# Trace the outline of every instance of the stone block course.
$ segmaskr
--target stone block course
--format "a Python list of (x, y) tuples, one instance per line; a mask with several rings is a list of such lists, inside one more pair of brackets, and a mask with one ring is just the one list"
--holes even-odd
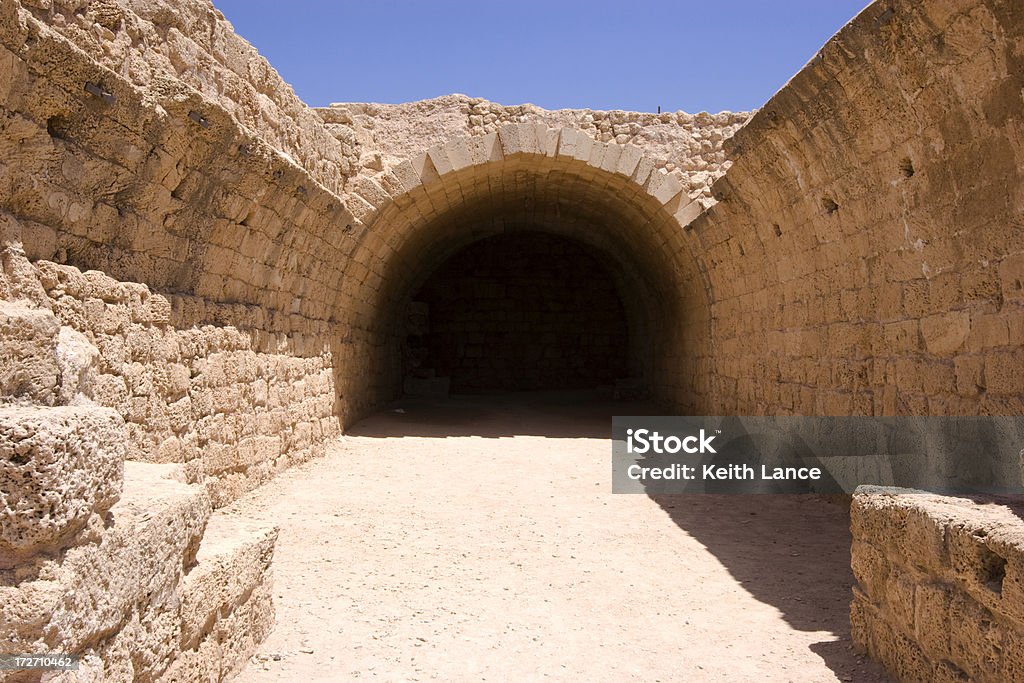
[(902, 680), (926, 680), (954, 674), (973, 681), (1010, 681), (1019, 669), (1017, 651), (1012, 647), (1024, 634), (1024, 525), (1014, 501), (995, 499), (975, 501), (900, 490), (862, 487), (855, 496), (850, 519), (854, 539), (852, 558), (857, 583), (852, 610), (855, 641)]
[(21, 651), (44, 651), (56, 645), (83, 656), (79, 676), (89, 680), (199, 680), (198, 676), (223, 678), (245, 661), (273, 622), (269, 570), (277, 530), (241, 527), (233, 520), (212, 513), (209, 498), (202, 488), (181, 483), (175, 466), (128, 463), (125, 469), (125, 486), (121, 500), (110, 508), (107, 522), (91, 542), (71, 549), (58, 559), (37, 560), (34, 573), (0, 587), (0, 635), (6, 647)]
[(28, 401), (52, 406), (58, 402), (60, 391), (60, 369), (54, 347), (60, 324), (52, 311), (19, 303), (0, 302), (0, 333), (3, 337), (4, 344), (0, 366), (0, 389), (5, 396), (18, 400)]

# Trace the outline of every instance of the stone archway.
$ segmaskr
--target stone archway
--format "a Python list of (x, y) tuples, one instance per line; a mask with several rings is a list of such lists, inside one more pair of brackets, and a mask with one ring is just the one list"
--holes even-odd
[(371, 179), (361, 179), (348, 203), (364, 227), (345, 272), (336, 311), (348, 331), (346, 351), (335, 375), (346, 422), (397, 394), (401, 383), (401, 320), (412, 295), (441, 263), (464, 247), (485, 238), (520, 231), (539, 231), (570, 240), (597, 254), (611, 274), (624, 306), (632, 344), (629, 362), (631, 372), (641, 377), (654, 396), (682, 410), (695, 411), (707, 403), (711, 329), (710, 296), (702, 269), (684, 226), (703, 208), (690, 201), (677, 177), (662, 170), (636, 146), (599, 143), (575, 129), (551, 129), (542, 124), (513, 124), (484, 136), (457, 138), (400, 163)]

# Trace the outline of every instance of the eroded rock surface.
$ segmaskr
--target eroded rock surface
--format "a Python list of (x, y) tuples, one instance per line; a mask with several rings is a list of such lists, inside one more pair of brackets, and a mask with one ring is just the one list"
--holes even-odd
[(119, 499), (126, 445), (123, 419), (115, 411), (94, 406), (74, 407), (15, 407), (0, 407), (0, 569), (9, 569), (23, 558), (42, 552), (53, 552), (84, 526), (93, 515), (102, 515)]

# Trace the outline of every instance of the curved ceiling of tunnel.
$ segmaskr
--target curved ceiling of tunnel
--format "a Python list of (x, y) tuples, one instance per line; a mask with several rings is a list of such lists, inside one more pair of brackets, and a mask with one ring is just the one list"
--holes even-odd
[(541, 230), (577, 240), (596, 250), (615, 273), (624, 296), (644, 296), (666, 316), (683, 309), (706, 320), (710, 303), (705, 278), (684, 236), (684, 230), (674, 213), (689, 201), (685, 194), (661, 186), (664, 174), (654, 170), (652, 164), (641, 159), (617, 171), (601, 167), (600, 157), (592, 152), (586, 160), (557, 154), (521, 153), (484, 161), (442, 174), (430, 163), (424, 183), (384, 204), (367, 225), (367, 230), (351, 261), (366, 266), (348, 277), (342, 292), (341, 308), (351, 313), (350, 322), (367, 330), (389, 326), (395, 310), (441, 263), (464, 246), (491, 235), (521, 230)]

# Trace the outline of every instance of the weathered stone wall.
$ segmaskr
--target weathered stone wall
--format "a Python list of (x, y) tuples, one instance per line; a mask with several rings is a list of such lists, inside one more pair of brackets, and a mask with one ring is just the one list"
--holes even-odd
[[(10, 0), (0, 3), (0, 114), (0, 204), (23, 223), (25, 251), (31, 260), (48, 260), (101, 271), (121, 281), (143, 282), (158, 291), (184, 292), (209, 300), (256, 305), (286, 314), (291, 328), (300, 329), (305, 319), (327, 320), (336, 305), (336, 291), (359, 230), (341, 198), (257, 135), (241, 126), (223, 108), (182, 83), (178, 90), (139, 87), (102, 66), (51, 27), (38, 21)], [(109, 101), (86, 90), (91, 84), (112, 95)]]
[(713, 304), (715, 356), (714, 403), (726, 413), (865, 414), (1019, 414), (1024, 408), (1024, 229), (1024, 111), (1020, 96), (1024, 81), (1020, 54), (1024, 40), (1024, 14), (1019, 4), (1008, 0), (952, 2), (875, 2), (846, 27), (726, 144), (734, 166), (712, 188), (719, 202), (689, 226), (687, 244), (707, 268)]
[(851, 512), (853, 540), (852, 565), (857, 580), (851, 614), (854, 639), (902, 681), (967, 681), (993, 683), (1024, 680), (1024, 526), (1021, 521), (1020, 501), (972, 500), (905, 492), (899, 489), (869, 489), (855, 495)]
[[(273, 622), (269, 569), (277, 531), (272, 529), (236, 528), (213, 511), (212, 498), (231, 494), (208, 475), (205, 488), (184, 483), (197, 470), (181, 465), (126, 462), (126, 457), (153, 456), (140, 446), (138, 436), (158, 436), (161, 415), (152, 415), (157, 428), (130, 430), (120, 412), (132, 413), (122, 405), (105, 407), (92, 400), (110, 398), (109, 385), (130, 386), (123, 380), (135, 374), (122, 365), (133, 336), (141, 336), (149, 354), (134, 366), (141, 376), (188, 378), (158, 356), (174, 333), (165, 328), (171, 311), (168, 301), (140, 285), (118, 283), (101, 274), (48, 263), (30, 264), (17, 238), (16, 221), (3, 214), (0, 257), (0, 313), (6, 340), (0, 352), (0, 567), (0, 647), (6, 652), (63, 652), (82, 656), (81, 670), (54, 680), (220, 680), (244, 662)], [(0, 681), (38, 681), (43, 672), (0, 672)], [(175, 408), (156, 400), (156, 408)]]
[[(687, 226), (688, 248), (702, 254), (711, 293), (716, 369), (710, 390), (713, 403), (729, 414), (1020, 414), (1024, 406), (1024, 316), (1021, 281), (1024, 261), (1024, 107), (1021, 103), (1024, 8), (1006, 0), (973, 0), (960, 3), (898, 1), (873, 4), (846, 27), (725, 145), (734, 165), (711, 187), (716, 203)], [(865, 492), (855, 500), (853, 562), (859, 585), (851, 611), (855, 640), (902, 681), (1022, 679), (1021, 511), (938, 497)]]
[(340, 433), (334, 410), (332, 359), (326, 339), (328, 325), (310, 326), (306, 335), (274, 333), (275, 325), (264, 310), (249, 306), (210, 303), (193, 296), (172, 295), (170, 299), (150, 292), (145, 285), (118, 282), (100, 273), (43, 261), (35, 263), (59, 323), (83, 334), (100, 352), (86, 394), (100, 405), (113, 408), (125, 418), (132, 460), (181, 464), (188, 481), (206, 484), (216, 507), (270, 478), (275, 471), (323, 453), (324, 442)]
[(496, 132), (501, 125), (521, 123), (541, 123), (552, 129), (569, 128), (581, 131), (597, 141), (640, 147), (654, 160), (656, 168), (677, 175), (690, 198), (710, 197), (710, 185), (730, 166), (722, 144), (750, 117), (748, 112), (730, 112), (689, 114), (682, 111), (657, 114), (625, 111), (575, 110), (546, 110), (531, 104), (508, 106), (463, 95), (449, 95), (428, 100), (394, 105), (369, 103), (338, 103), (316, 109), (332, 133), (347, 144), (357, 143), (361, 152), (362, 174), (369, 174), (417, 155), (428, 148), (462, 136), (481, 136)]
[(208, 0), (27, 0), (20, 4), (35, 17), (64, 36), (92, 58), (133, 85), (165, 96), (180, 93), (190, 87), (228, 113), (233, 119), (304, 168), (316, 181), (339, 193), (346, 179), (357, 171), (357, 150), (345, 147), (329, 134), (321, 120), (302, 102), (254, 47), (234, 33), (232, 26)]
[[(42, 488), (26, 508), (10, 493), (36, 462), (53, 474), (87, 461), (80, 451), (49, 448), (76, 430), (46, 426), (5, 439), (3, 550), (14, 569), (3, 574), (3, 642), (27, 651), (54, 641), (90, 655), (101, 679), (223, 676), (267, 626), (270, 541), (255, 539), (200, 563), (203, 532), (213, 508), (319, 448), (339, 427), (394, 395), (400, 385), (400, 317), (416, 288), (444, 260), (473, 241), (515, 230), (538, 229), (580, 242), (608, 257), (634, 339), (647, 340), (642, 371), (657, 394), (685, 413), (1016, 414), (1024, 408), (1024, 105), (1024, 10), (1011, 0), (893, 1), (871, 5), (756, 114), (648, 114), (507, 107), (461, 95), (405, 105), (341, 104), (312, 113), (207, 2), (0, 0), (0, 332), (4, 339), (0, 383), (9, 421), (53, 426), (52, 419), (21, 419), (19, 411), (81, 410), (110, 419), (128, 458), (173, 463), (166, 472), (127, 467), (123, 487), (96, 485), (66, 501), (46, 500)], [(862, 589), (854, 608), (860, 642), (904, 678), (964, 672), (980, 681), (1020, 678), (1005, 649), (1018, 632), (1016, 555), (987, 541), (956, 540), (969, 522), (942, 522), (948, 552), (932, 562), (931, 542), (900, 520), (940, 514), (862, 500), (855, 555)], [(934, 592), (955, 636), (935, 645), (926, 622)], [(19, 530), (38, 508), (53, 512), (31, 534)], [(987, 593), (1001, 566), (991, 553), (1006, 561), (998, 603)], [(247, 576), (226, 593), (214, 590), (227, 576)], [(954, 541), (981, 565), (954, 561)], [(64, 605), (59, 596), (82, 593), (94, 600)], [(999, 655), (966, 646), (1002, 641)], [(913, 585), (913, 619), (907, 613), (907, 585)], [(110, 511), (125, 524), (97, 524)]]

